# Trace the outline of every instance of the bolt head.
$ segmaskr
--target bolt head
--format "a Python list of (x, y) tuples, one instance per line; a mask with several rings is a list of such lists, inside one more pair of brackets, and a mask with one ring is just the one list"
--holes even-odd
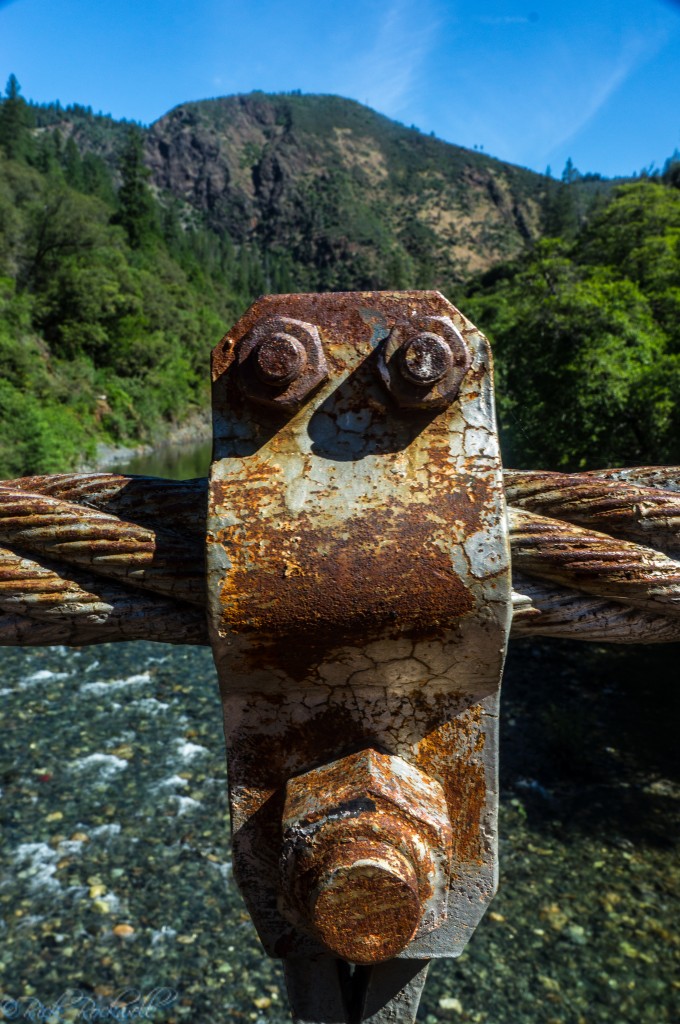
[(328, 377), (328, 369), (318, 329), (312, 324), (282, 316), (270, 316), (259, 319), (239, 342), (236, 352), (238, 378), (243, 391), (251, 400), (289, 414), (298, 410), (307, 398)]
[(417, 929), (421, 915), (418, 878), (412, 861), (386, 843), (368, 841), (338, 849), (335, 856), (330, 858), (310, 893), (309, 918), (315, 932), (325, 946), (340, 958), (350, 962), (368, 964), (391, 959), (405, 948)]
[(463, 337), (451, 319), (446, 316), (425, 316), (409, 321), (403, 321), (396, 324), (382, 346), (377, 363), (378, 374), (398, 405), (404, 408), (438, 409), (446, 407), (456, 398), (463, 379), (471, 364), (471, 355)]
[(254, 353), (258, 376), (264, 383), (277, 387), (284, 387), (300, 376), (307, 363), (307, 356), (304, 346), (291, 334), (281, 331), (277, 331), (269, 337), (265, 337), (257, 346)]
[(444, 339), (438, 335), (431, 332), (422, 332), (409, 339), (404, 343), (399, 351), (402, 375), (409, 381), (419, 387), (430, 387), (438, 382), (451, 370), (453, 363), (453, 355), (450, 347)]

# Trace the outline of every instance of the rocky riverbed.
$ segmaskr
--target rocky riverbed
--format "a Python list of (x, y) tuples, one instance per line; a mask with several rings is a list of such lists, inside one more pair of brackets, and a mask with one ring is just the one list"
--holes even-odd
[[(86, 1020), (84, 1006), (107, 1008), (123, 990), (136, 990), (150, 1020), (204, 1024), (211, 1021), (283, 1022), (288, 1019), (280, 964), (265, 959), (231, 875), (224, 756), (216, 679), (208, 650), (135, 643), (83, 649), (7, 650), (2, 655), (2, 881), (0, 885), (0, 1019), (21, 1019), (18, 1013), (62, 1002), (58, 1015), (23, 1019)], [(620, 651), (524, 642), (513, 644), (505, 678), (502, 722), (501, 891), (462, 958), (433, 964), (418, 1019), (426, 1023), (470, 1021), (480, 1024), (668, 1024), (678, 1020), (679, 882), (677, 847), (680, 795), (675, 732), (677, 649)]]

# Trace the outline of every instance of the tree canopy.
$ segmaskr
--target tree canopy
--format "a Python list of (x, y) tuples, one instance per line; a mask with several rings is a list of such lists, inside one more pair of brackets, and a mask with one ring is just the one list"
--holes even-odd
[(320, 288), (334, 289), (442, 287), (491, 338), (496, 362), (498, 404), (504, 460), (517, 466), (573, 469), (637, 462), (680, 462), (680, 158), (675, 153), (660, 172), (610, 190), (594, 175), (580, 175), (569, 161), (560, 182), (545, 179), (544, 236), (518, 259), (497, 267), (453, 293), (448, 268), (438, 260), (431, 227), (414, 212), (399, 223), (398, 240), (359, 181), (340, 174), (320, 177), (302, 198), (295, 225), (297, 245), (282, 246), (272, 218), (251, 242), (234, 242), (227, 229), (214, 230), (182, 199), (150, 189), (142, 132), (136, 125), (117, 126), (121, 143), (115, 167), (81, 139), (79, 126), (95, 124), (92, 112), (82, 107), (69, 120), (57, 106), (38, 120), (12, 75), (0, 105), (0, 475), (68, 469), (100, 440), (127, 442), (155, 438), (164, 424), (182, 420), (192, 408), (207, 404), (207, 352), (256, 294)]
[(680, 193), (654, 180), (620, 186), (611, 202), (589, 219), (573, 241), (554, 239), (541, 241), (525, 258), (472, 284), (465, 310), (492, 338), (498, 374), (497, 389), (505, 461), (530, 468), (574, 469), (639, 462), (680, 462)]

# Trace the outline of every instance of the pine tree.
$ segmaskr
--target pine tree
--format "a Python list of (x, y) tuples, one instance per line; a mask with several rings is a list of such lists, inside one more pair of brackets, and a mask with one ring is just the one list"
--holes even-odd
[(674, 154), (665, 161), (662, 176), (662, 181), (671, 187), (680, 188), (680, 153), (676, 147)]
[(79, 150), (72, 136), (69, 136), (64, 151), (63, 162), (65, 177), (67, 184), (73, 188), (82, 191), (84, 188), (84, 184), (82, 160)]
[(28, 157), (32, 148), (32, 142), (30, 131), (32, 120), (31, 111), (20, 94), (20, 86), (15, 75), (10, 73), (6, 88), (5, 96), (0, 105), (0, 144), (9, 160), (22, 160)]
[(33, 161), (35, 167), (44, 174), (53, 175), (60, 172), (63, 152), (62, 139), (59, 129), (42, 132), (38, 141)]
[(578, 228), (578, 216), (573, 192), (567, 184), (562, 182), (558, 185), (549, 187), (546, 191), (543, 203), (542, 216), (544, 233), (549, 237), (556, 237), (573, 238)]
[(580, 172), (575, 167), (570, 156), (566, 162), (564, 170), (563, 170), (561, 179), (563, 183), (568, 185), (572, 184), (576, 181), (580, 180), (581, 176)]
[(118, 223), (125, 229), (129, 243), (134, 248), (141, 248), (148, 244), (158, 233), (158, 221), (156, 204), (147, 184), (149, 172), (143, 161), (143, 148), (141, 135), (137, 129), (132, 127), (129, 132), (119, 165), (122, 181), (118, 194), (118, 211), (114, 219)]
[(83, 191), (88, 194), (97, 196), (113, 207), (116, 203), (116, 193), (108, 167), (101, 157), (90, 152), (86, 152), (82, 158), (82, 167)]

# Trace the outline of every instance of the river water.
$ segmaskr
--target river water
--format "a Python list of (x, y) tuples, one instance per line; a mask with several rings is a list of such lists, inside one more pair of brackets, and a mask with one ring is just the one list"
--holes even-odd
[[(140, 643), (75, 648), (2, 651), (2, 841), (0, 895), (0, 1019), (62, 1021), (133, 1019), (206, 1024), (236, 1021), (263, 1023), (288, 1021), (280, 963), (265, 959), (231, 875), (223, 740), (216, 679), (209, 650)], [(677, 856), (680, 792), (677, 732), (679, 648), (624, 649), (522, 641), (511, 645), (504, 682), (501, 744), (501, 882), (499, 894), (461, 959), (434, 963), (418, 1015), (421, 1022), (467, 1021), (488, 1024), (662, 1024), (680, 1021), (680, 869)], [(210, 449), (203, 447), (154, 455), (131, 470), (186, 477), (205, 474)], [(126, 989), (127, 1015), (114, 1007)]]

